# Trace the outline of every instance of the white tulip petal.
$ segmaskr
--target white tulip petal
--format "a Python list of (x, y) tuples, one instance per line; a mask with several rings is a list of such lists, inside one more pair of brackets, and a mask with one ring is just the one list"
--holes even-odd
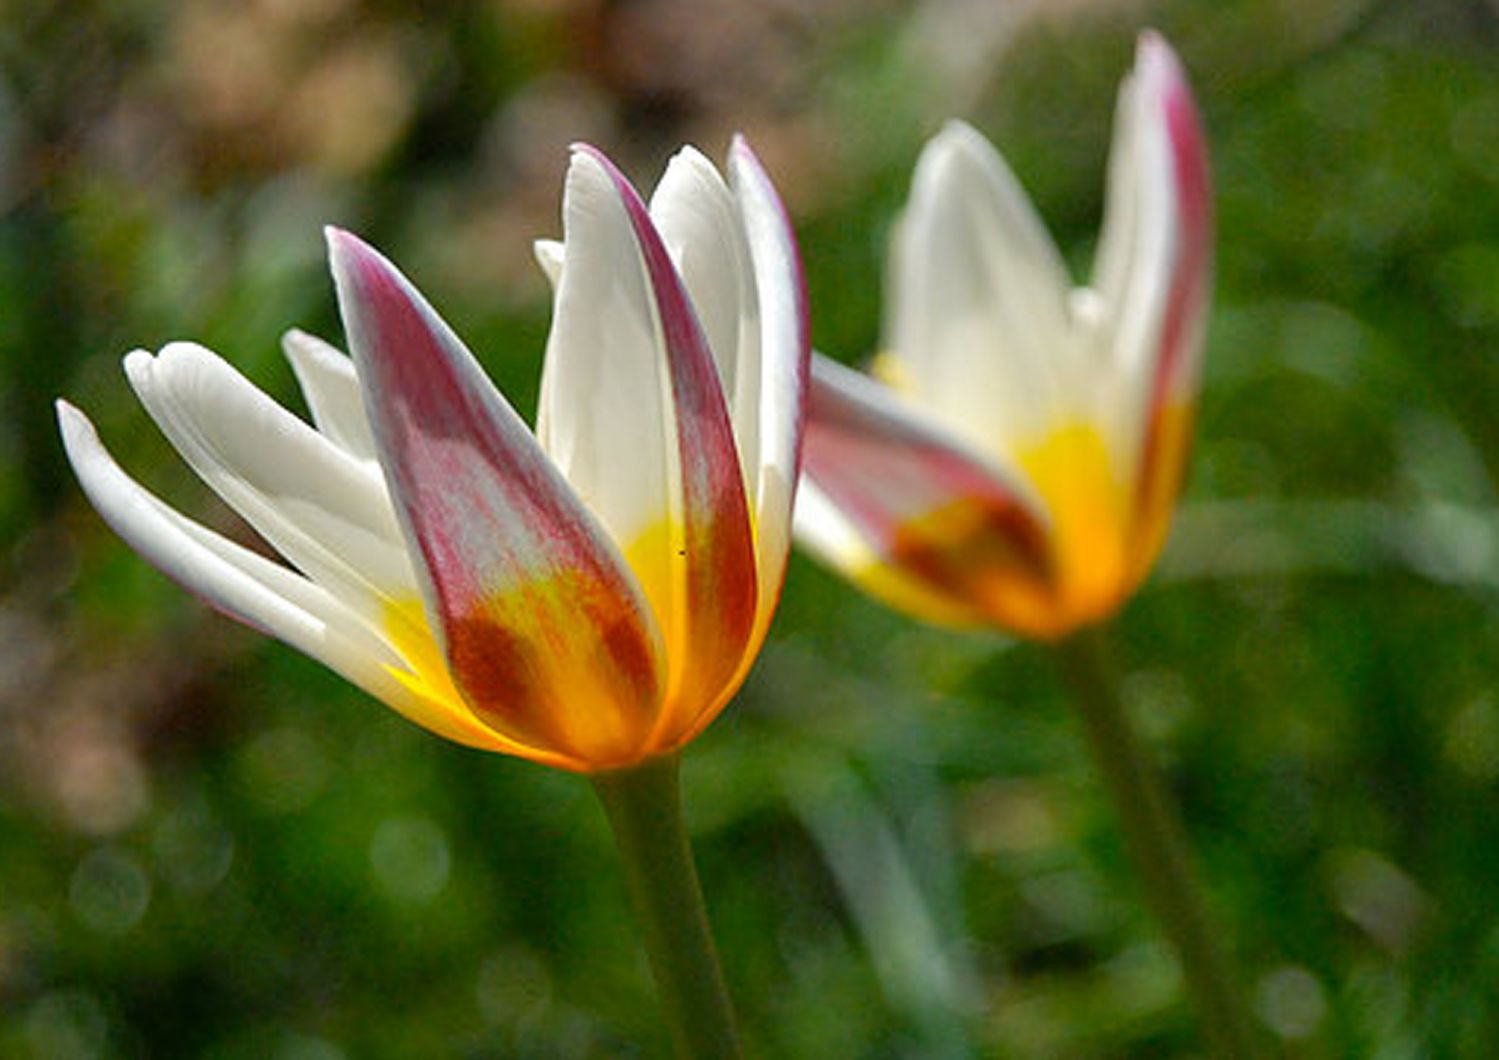
[[(565, 263), (557, 295), (542, 384), (546, 402), (538, 416), (538, 433), (549, 454), (623, 549), (640, 579), (659, 622), (675, 672), (685, 672), (690, 631), (703, 616), (703, 601), (688, 602), (687, 582), (720, 557), (692, 554), (680, 537), (697, 537), (692, 527), (733, 513), (709, 501), (705, 490), (731, 470), (741, 505), (745, 504), (743, 476), (730, 438), (717, 439), (715, 403), (732, 431), (708, 350), (706, 376), (690, 395), (679, 391), (679, 372), (688, 371), (690, 332), (701, 332), (684, 304), (685, 318), (672, 321), (675, 344), (669, 343), (653, 270), (647, 267), (640, 236), (652, 226), (647, 215), (633, 224), (628, 186), (600, 155), (583, 148), (574, 152), (564, 197)], [(753, 555), (744, 559), (752, 574)]]
[(711, 351), (730, 410), (737, 446), (747, 479), (759, 463), (758, 433), (760, 336), (759, 310), (750, 255), (735, 198), (711, 162), (690, 146), (674, 155), (651, 199), (650, 212), (682, 278)]
[(57, 402), (58, 420), (67, 456), (87, 497), (108, 525), (150, 564), (213, 608), (308, 655), (399, 712), (453, 740), (473, 746), (497, 749), (494, 737), (470, 718), (454, 715), (413, 694), (393, 671), (407, 669), (401, 657), (340, 599), (309, 580), (250, 551), (182, 516), (129, 478), (104, 449), (87, 417), (65, 402)]
[(274, 402), (229, 365), (201, 346), (174, 342), (155, 356), (138, 350), (125, 359), (126, 372), (141, 401), (167, 437), (200, 476), (298, 569), (367, 615), (374, 625), (385, 620), (388, 600), (408, 600), (418, 593), (416, 578), (378, 468), (357, 459)]
[(1146, 120), (1155, 130), (1145, 143), (1151, 159), (1143, 164), (1141, 179), (1156, 179), (1159, 159), (1165, 159), (1161, 183), (1169, 190), (1171, 241), (1170, 277), (1160, 324), (1159, 343), (1152, 358), (1163, 396), (1188, 399), (1195, 398), (1212, 277), (1213, 253), (1213, 218), (1210, 177), (1205, 139), (1190, 88), (1177, 57), (1159, 35), (1147, 31), (1140, 39), (1138, 65), (1143, 110), (1148, 108)]
[(539, 239), (533, 242), (533, 256), (554, 289), (559, 282), (565, 258), (565, 248), (561, 241), (546, 239)]
[(1188, 404), (1194, 399), (1210, 283), (1212, 234), (1206, 154), (1189, 89), (1177, 59), (1160, 37), (1149, 32), (1141, 36), (1135, 69), (1120, 88), (1110, 163), (1106, 215), (1094, 269), (1102, 331), (1110, 343), (1109, 356), (1120, 381), (1104, 414), (1117, 451), (1131, 462), (1124, 472), (1147, 495), (1160, 493), (1149, 481), (1163, 473), (1175, 479), (1180, 469), (1171, 465), (1185, 457), (1184, 446), (1157, 438), (1166, 406)]
[[(730, 183), (737, 198), (754, 274), (755, 296), (759, 312), (759, 345), (741, 353), (740, 378), (735, 395), (736, 427), (751, 415), (758, 417), (755, 449), (741, 449), (741, 458), (755, 475), (751, 496), (755, 519), (762, 616), (767, 623), (782, 581), (790, 538), (791, 511), (798, 482), (811, 353), (808, 304), (801, 263), (789, 217), (761, 164), (742, 138), (736, 138), (729, 156)], [(757, 378), (751, 384), (748, 357), (756, 357)]]
[(314, 422), (322, 433), (362, 460), (376, 461), (375, 444), (364, 408), (354, 364), (347, 355), (322, 339), (293, 328), (282, 337), (283, 349), (307, 401)]
[(1067, 300), (1070, 283), (1058, 252), (1013, 175), (988, 141), (966, 124), (952, 123), (928, 144), (918, 164), (910, 202), (892, 244), (887, 353), (899, 363), (898, 375), (916, 399), (990, 454), (1004, 453), (1017, 437), (1032, 436), (1073, 412), (1068, 403), (1073, 380), (1083, 371), (1070, 341)]
[(612, 181), (592, 157), (576, 153), (568, 172), (564, 200), (566, 238), (562, 274), (556, 290), (553, 321), (544, 361), (536, 434), (544, 449), (622, 549), (670, 513), (671, 445), (666, 365), (658, 350), (658, 326), (640, 254)]

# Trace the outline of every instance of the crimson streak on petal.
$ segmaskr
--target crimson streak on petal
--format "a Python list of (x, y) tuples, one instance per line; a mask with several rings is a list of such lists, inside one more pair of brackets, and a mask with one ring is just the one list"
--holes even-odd
[(329, 230), (329, 243), (344, 321), (365, 388), (366, 402), (391, 490), (409, 536), (419, 548), (454, 679), (469, 705), (486, 723), (522, 742), (551, 747), (587, 762), (630, 761), (661, 700), (659, 658), (644, 604), (611, 544), (458, 338), (389, 262), (349, 233)]

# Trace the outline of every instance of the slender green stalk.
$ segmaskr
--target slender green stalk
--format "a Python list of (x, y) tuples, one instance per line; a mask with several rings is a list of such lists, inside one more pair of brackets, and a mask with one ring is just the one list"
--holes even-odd
[(1249, 1020), (1193, 881), (1190, 860), (1178, 812), (1160, 776), (1124, 710), (1101, 630), (1094, 628), (1081, 631), (1058, 645), (1065, 678), (1072, 687), (1092, 758), (1119, 815), (1129, 851), (1152, 911), (1178, 954), (1185, 982), (1197, 1006), (1212, 1055), (1235, 1060), (1259, 1055)]
[(624, 864), (628, 886), (663, 1009), (679, 1056), (685, 1060), (716, 1060), (741, 1056), (731, 1003), (722, 976), (681, 811), (677, 756), (656, 758), (636, 768), (595, 775), (592, 780), (610, 822)]

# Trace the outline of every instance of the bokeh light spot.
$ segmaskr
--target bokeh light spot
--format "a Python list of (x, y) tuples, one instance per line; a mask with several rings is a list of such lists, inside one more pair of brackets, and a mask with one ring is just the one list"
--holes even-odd
[(112, 847), (100, 847), (88, 854), (73, 871), (69, 886), (69, 899), (76, 913), (84, 923), (98, 931), (116, 935), (128, 932), (140, 921), (150, 902), (152, 887), (151, 879), (138, 857), (127, 851)]
[(1255, 1008), (1264, 1024), (1282, 1038), (1292, 1040), (1304, 1039), (1314, 1033), (1325, 1017), (1327, 1007), (1325, 993), (1318, 979), (1301, 966), (1287, 965), (1273, 970), (1260, 980), (1255, 993)]
[(390, 817), (379, 824), (372, 837), (369, 856), (375, 877), (384, 890), (395, 899), (416, 903), (427, 901), (437, 896), (447, 885), (451, 864), (449, 845), (442, 829), (427, 817)]

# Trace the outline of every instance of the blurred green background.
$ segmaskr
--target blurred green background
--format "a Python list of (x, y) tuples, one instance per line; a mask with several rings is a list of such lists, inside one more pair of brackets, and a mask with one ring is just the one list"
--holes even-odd
[[(1189, 491), (1161, 568), (1116, 624), (1126, 691), (1180, 795), (1206, 886), (1267, 1039), (1289, 1057), (1492, 1057), (1499, 1044), (1499, 274), (1499, 3), (1353, 0), (816, 2), (498, 0), (406, 5), (376, 0), (0, 1), (0, 1056), (26, 1058), (658, 1057), (666, 1047), (602, 815), (579, 778), (451, 746), (405, 723), (292, 652), (209, 614), (126, 551), (88, 508), (63, 466), (49, 402), (64, 393), (88, 411), (124, 465), (176, 504), (235, 535), (246, 534), (157, 437), (118, 371), (127, 349), (195, 337), (295, 404), (276, 340), (292, 324), (340, 339), (318, 227), (347, 225), (388, 251), (440, 306), (524, 412), (532, 408), (549, 307), (529, 241), (555, 234), (567, 143), (597, 142), (647, 187), (681, 141), (720, 157), (732, 131), (746, 131), (786, 195), (804, 243), (818, 347), (852, 361), (876, 346), (884, 239), (921, 142), (949, 115), (978, 123), (1009, 157), (1082, 276), (1098, 222), (1113, 95), (1142, 24), (1165, 31), (1191, 71), (1211, 137), (1220, 207), (1219, 287)], [(705, 885), (752, 1054), (767, 1057), (1186, 1057), (1198, 1048), (1173, 965), (1148, 919), (1044, 649), (929, 630), (878, 608), (798, 557), (770, 643), (738, 702), (689, 752), (684, 782)]]

